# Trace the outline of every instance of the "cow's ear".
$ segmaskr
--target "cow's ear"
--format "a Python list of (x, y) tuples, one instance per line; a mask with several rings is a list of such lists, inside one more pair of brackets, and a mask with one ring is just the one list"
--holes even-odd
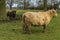
[(15, 9), (14, 11), (13, 9), (12, 13), (16, 13)]
[(14, 13), (16, 13), (16, 10), (13, 10)]
[(15, 12), (16, 14), (16, 11)]
[(53, 11), (52, 9), (52, 13), (55, 13), (54, 9)]
[(55, 13), (56, 10), (52, 9), (51, 8), (50, 13)]
[(58, 9), (54, 10), (57, 11), (58, 11)]
[(55, 12), (51, 10), (50, 9), (50, 14), (53, 16)]

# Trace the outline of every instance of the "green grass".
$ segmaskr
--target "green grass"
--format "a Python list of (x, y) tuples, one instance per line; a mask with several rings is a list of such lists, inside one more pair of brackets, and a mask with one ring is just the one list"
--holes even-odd
[[(8, 22), (3, 21), (5, 22), (0, 22), (0, 40), (60, 40), (60, 13), (58, 13), (58, 16), (52, 20), (50, 24), (46, 27), (46, 32), (44, 33), (42, 33), (42, 27), (32, 27), (32, 29), (33, 33), (29, 35), (27, 34), (23, 34), (22, 31), (22, 21), (21, 20), (17, 20)], [(27, 11), (31, 11), (31, 10), (19, 10), (18, 9), (17, 14), (22, 14)], [(36, 11), (37, 10), (33, 10), (32, 11)], [(39, 11), (39, 10), (38, 9), (38, 11)], [(14, 31), (14, 29), (15, 29), (15, 30)]]

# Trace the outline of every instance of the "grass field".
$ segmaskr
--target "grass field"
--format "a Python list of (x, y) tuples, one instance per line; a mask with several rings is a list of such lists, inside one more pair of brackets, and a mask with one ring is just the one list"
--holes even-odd
[[(4, 22), (6, 21), (2, 22), (0, 22), (0, 40), (60, 40), (60, 13), (58, 11), (58, 16), (52, 20), (50, 24), (49, 24), (47, 28), (46, 26), (46, 32), (44, 33), (42, 33), (42, 27), (32, 27), (32, 29), (33, 33), (29, 35), (27, 34), (23, 34), (22, 31), (22, 21), (20, 20), (8, 21)], [(22, 14), (27, 11), (32, 11), (30, 10), (19, 10), (18, 9), (17, 14)], [(32, 10), (35, 11), (40, 11), (38, 10)], [(15, 30), (14, 31), (14, 29), (15, 29)]]

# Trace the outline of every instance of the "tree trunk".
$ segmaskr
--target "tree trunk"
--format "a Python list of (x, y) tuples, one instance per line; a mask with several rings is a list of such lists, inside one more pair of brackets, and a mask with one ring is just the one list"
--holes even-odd
[(12, 4), (13, 0), (11, 0), (10, 9), (11, 11), (12, 8)]
[(44, 9), (46, 12), (47, 8), (47, 0), (44, 0)]
[(25, 0), (24, 1), (24, 9), (26, 9), (26, 5)]
[(6, 6), (5, 1), (7, 0), (0, 0), (0, 20), (4, 19), (6, 17), (4, 17), (6, 13)]

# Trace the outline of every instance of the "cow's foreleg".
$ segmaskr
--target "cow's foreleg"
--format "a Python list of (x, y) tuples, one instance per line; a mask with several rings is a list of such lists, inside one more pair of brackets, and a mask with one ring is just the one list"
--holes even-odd
[(43, 25), (43, 31), (42, 31), (44, 34), (46, 27), (46, 25)]

